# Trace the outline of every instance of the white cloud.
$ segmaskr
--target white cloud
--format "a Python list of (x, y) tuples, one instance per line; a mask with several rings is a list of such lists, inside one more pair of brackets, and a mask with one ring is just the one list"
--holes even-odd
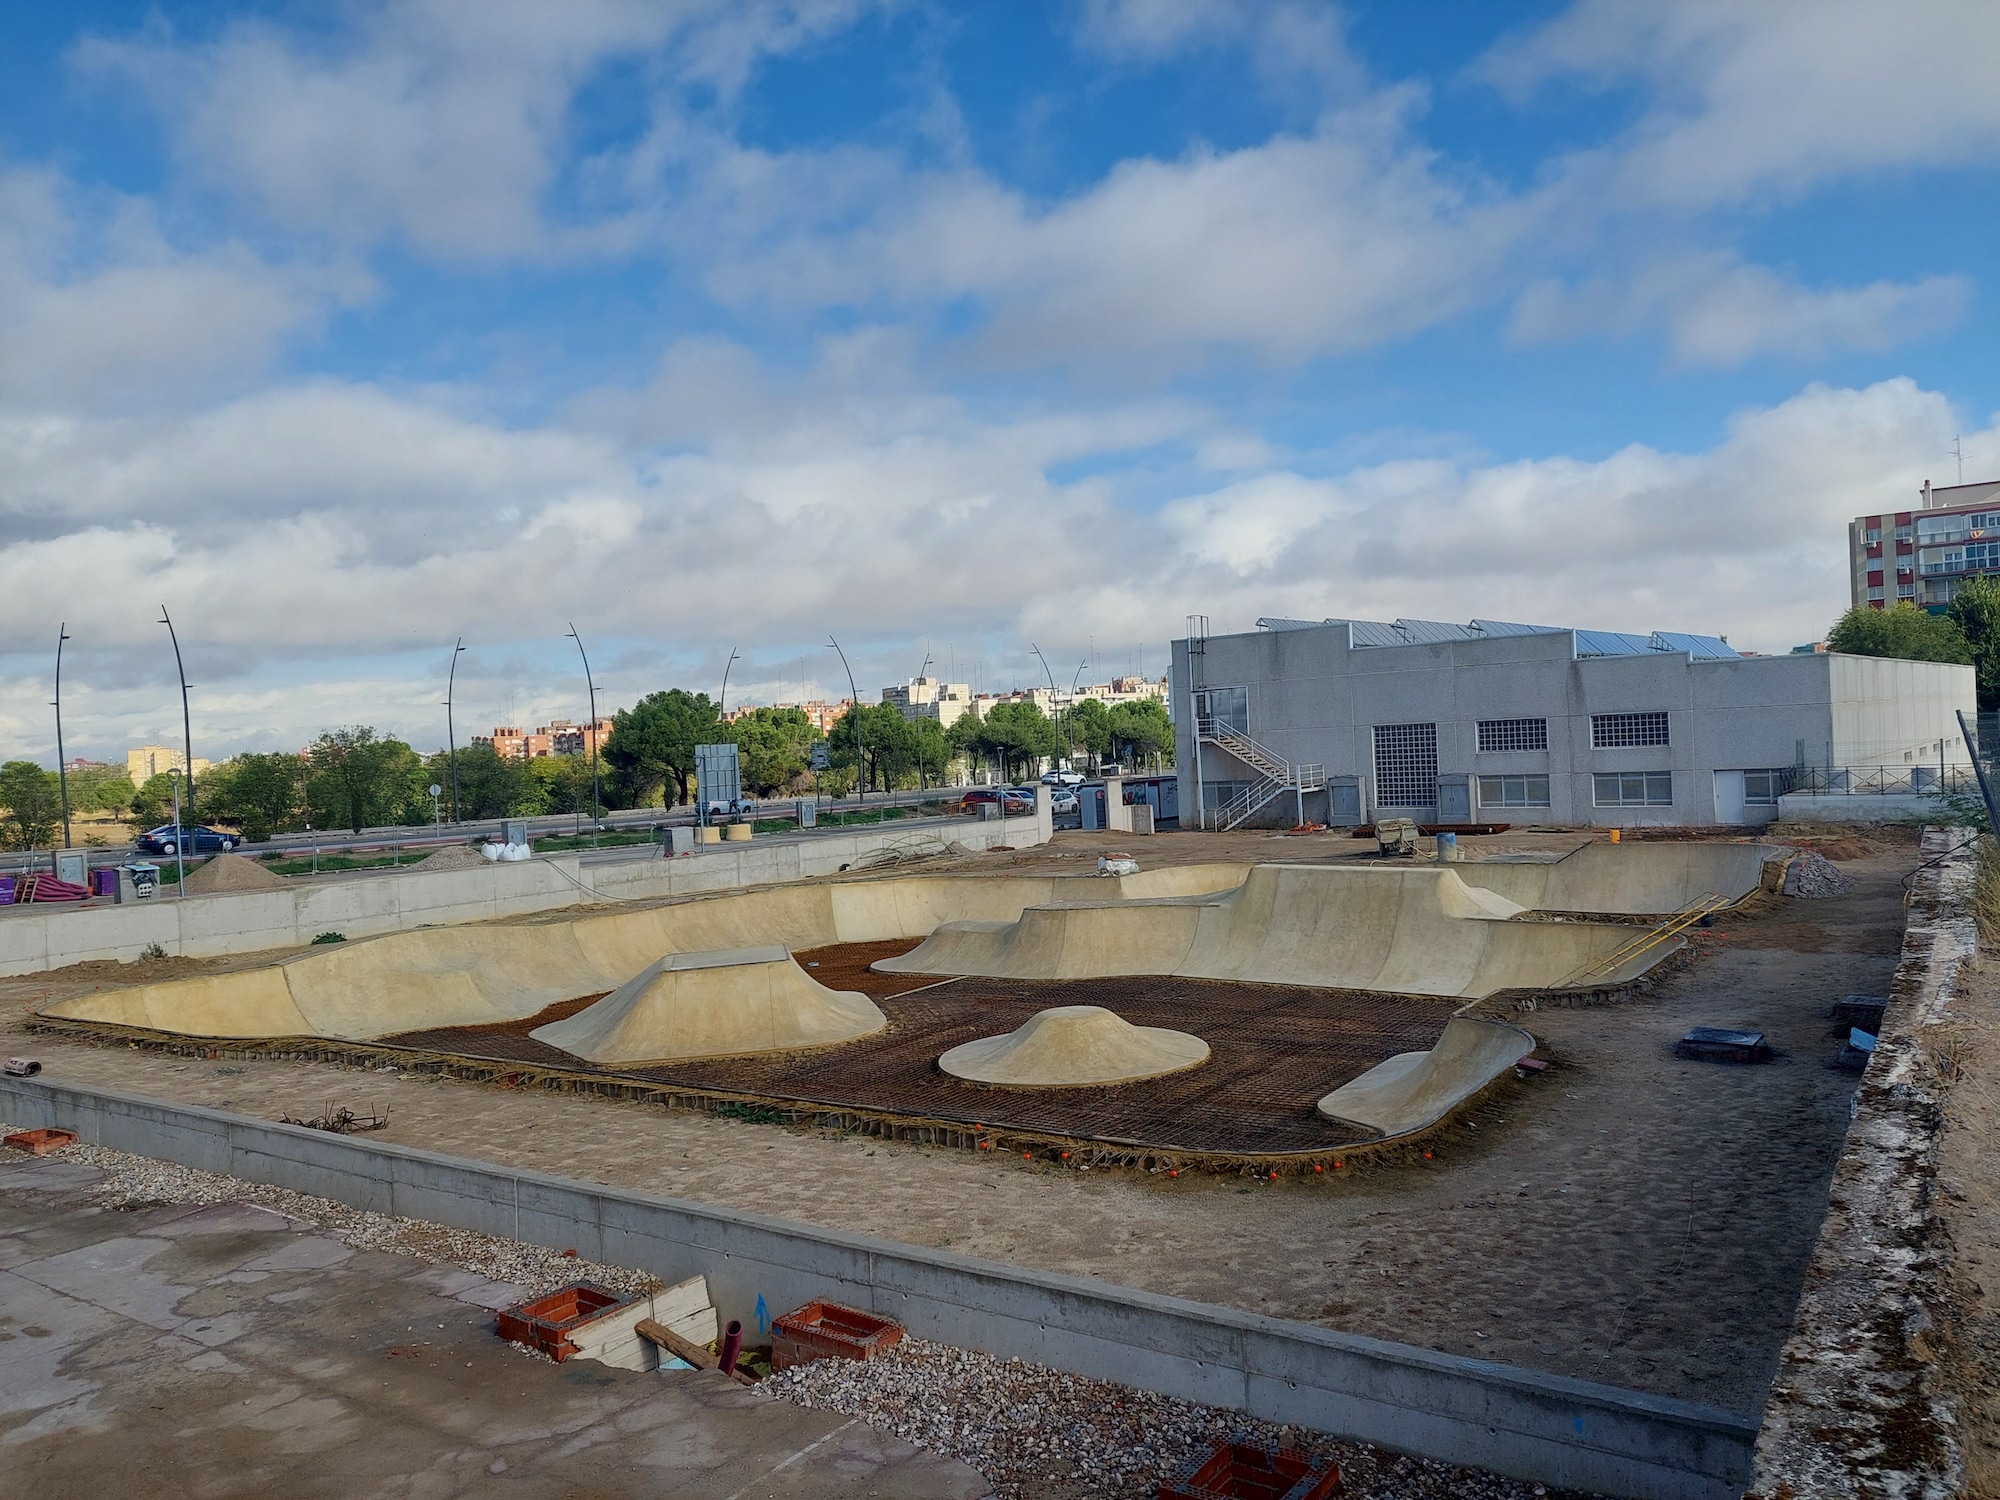
[(1810, 289), (1763, 267), (1743, 263), (1726, 254), (1710, 253), (1660, 261), (1621, 280), (1602, 279), (1574, 287), (1546, 281), (1529, 287), (1516, 305), (1510, 329), (1515, 337), (1530, 342), (1580, 338), (1596, 334), (1627, 335), (1657, 324), (1663, 328), (1673, 361), (1684, 366), (1733, 366), (1766, 354), (1806, 361), (1849, 349), (1884, 350), (1943, 331), (1959, 322), (1971, 297), (1971, 282), (1963, 276), (1937, 276), (1910, 283), (1879, 281), (1862, 286)]
[(1554, 79), (1607, 88), (1638, 81), (1651, 91), (1651, 104), (1628, 136), (1572, 164), (1593, 181), (1605, 180), (1624, 202), (1695, 209), (1776, 194), (1792, 195), (1841, 176), (1890, 169), (1989, 160), (2000, 145), (2000, 91), (1993, 88), (1992, 63), (2000, 53), (2000, 9), (1986, 0), (1911, 0), (1885, 5), (1872, 0), (1688, 0), (1662, 5), (1629, 4), (1622, 0), (1581, 0), (1556, 20), (1496, 47), (1475, 71), (1520, 99)]

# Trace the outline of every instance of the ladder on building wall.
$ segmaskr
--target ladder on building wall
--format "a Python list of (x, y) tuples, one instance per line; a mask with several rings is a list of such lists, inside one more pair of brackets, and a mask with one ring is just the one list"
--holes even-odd
[(1663, 946), (1691, 927), (1731, 905), (1731, 898), (1709, 892), (1602, 958), (1587, 963), (1551, 987), (1557, 989), (1578, 987), (1593, 979), (1612, 974), (1625, 965)]
[(1293, 764), (1240, 731), (1210, 716), (1197, 719), (1197, 734), (1202, 741), (1215, 745), (1258, 774), (1241, 792), (1203, 815), (1203, 826), (1215, 831), (1232, 831), (1280, 795), (1288, 792), (1300, 797), (1304, 792), (1321, 790), (1325, 785), (1324, 766)]

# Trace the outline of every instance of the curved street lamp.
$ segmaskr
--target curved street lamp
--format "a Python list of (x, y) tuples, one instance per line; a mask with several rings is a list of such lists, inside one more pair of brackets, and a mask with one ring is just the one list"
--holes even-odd
[(733, 647), (729, 658), (725, 666), (717, 709), (719, 722), (723, 717), (726, 709), (726, 700), (727, 684), (733, 663), (740, 658), (738, 653)]
[(457, 656), (466, 650), (460, 636), (456, 641), (448, 673), (448, 684), (447, 699), (443, 702), (447, 709), (448, 754), (451, 784), (451, 802), (455, 823), (460, 821), (458, 773), (456, 763), (455, 734), (452, 703), (455, 686), (455, 672)]
[(65, 848), (72, 847), (70, 806), (67, 792), (67, 773), (62, 731), (60, 700), (62, 652), (63, 643), (70, 639), (66, 631), (66, 622), (60, 622), (58, 645), (55, 664), (54, 691), (55, 728), (58, 757), (58, 769)]
[[(836, 639), (829, 635), (829, 645), (839, 655), (850, 682), (851, 713), (858, 713), (861, 705), (853, 674), (845, 656)], [(860, 733), (861, 725), (857, 718), (857, 786), (856, 791), (857, 801), (862, 800), (860, 764), (865, 752)]]
[(601, 816), (601, 797), (599, 783), (597, 717), (595, 709), (594, 682), (583, 644), (571, 621), (568, 634), (577, 644), (586, 675), (589, 703), (590, 722), (589, 735), (591, 754), (593, 797), (593, 819), (594, 825)]
[(1058, 689), (1044, 654), (1031, 642), (1031, 652), (1041, 660), (1050, 684), (1053, 714), (1058, 741), (1059, 751), (1062, 743), (1061, 714), (1061, 703)]
[(188, 695), (191, 685), (186, 682), (183, 660), (178, 645), (177, 636), (166, 608), (163, 603), (161, 623), (167, 626), (173, 647), (183, 703), (184, 733), (184, 768), (187, 783), (186, 814), (191, 818), (195, 811), (195, 786), (192, 768), (191, 723)]

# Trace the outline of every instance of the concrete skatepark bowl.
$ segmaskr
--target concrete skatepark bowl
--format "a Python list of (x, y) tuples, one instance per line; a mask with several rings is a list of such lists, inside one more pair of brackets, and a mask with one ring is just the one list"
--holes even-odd
[[(1395, 1138), (1441, 1119), (1533, 1046), (1525, 1031), (1461, 1012), (1502, 994), (1620, 988), (1680, 946), (1672, 938), (1635, 953), (1633, 919), (1669, 913), (1710, 892), (1739, 900), (1765, 885), (1763, 845), (1707, 844), (1584, 848), (1562, 860), (1429, 866), (1189, 865), (1128, 876), (896, 876), (770, 886), (646, 907), (415, 930), (295, 954), (267, 966), (77, 996), (42, 1007), (43, 1022), (163, 1043), (350, 1055), (571, 1088), (697, 1103), (737, 1102), (850, 1123), (889, 1121), (930, 1138), (968, 1143), (974, 1122), (1034, 1146), (1096, 1141), (1130, 1159), (1296, 1157)], [(941, 1072), (939, 1054), (1010, 1030), (1057, 1005), (1102, 1005), (1133, 1025), (1193, 1034), (1213, 1049), (1208, 1063), (1185, 1072), (1110, 1087), (997, 1090)], [(1541, 910), (1615, 920), (1551, 920)]]

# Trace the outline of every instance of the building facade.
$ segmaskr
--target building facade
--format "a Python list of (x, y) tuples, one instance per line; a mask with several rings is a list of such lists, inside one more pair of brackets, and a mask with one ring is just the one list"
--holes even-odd
[[(155, 745), (148, 745), (127, 750), (127, 774), (135, 786), (141, 786), (151, 777), (172, 770), (187, 771), (185, 751), (180, 748)], [(210, 760), (196, 756), (193, 761), (193, 774), (198, 775), (210, 768)]]
[(1184, 825), (1201, 809), (1208, 826), (1312, 820), (1334, 826), (1404, 815), (1423, 823), (1502, 822), (1551, 826), (1740, 825), (1775, 818), (1777, 798), (1803, 770), (1944, 774), (1970, 765), (1955, 714), (1975, 712), (1974, 671), (1964, 666), (1815, 653), (1744, 657), (1715, 636), (1623, 634), (1503, 623), (1261, 622), (1257, 631), (1173, 642), (1172, 686)]
[(1855, 517), (1849, 527), (1851, 603), (1883, 609), (1900, 600), (1937, 612), (1947, 605), (1967, 578), (2000, 572), (2000, 480), (1940, 487), (1924, 483), (1916, 510)]
[(928, 677), (920, 677), (899, 685), (882, 689), (881, 701), (898, 707), (906, 720), (913, 721), (923, 718), (935, 719), (946, 729), (971, 710), (973, 701), (970, 684), (948, 683)]

